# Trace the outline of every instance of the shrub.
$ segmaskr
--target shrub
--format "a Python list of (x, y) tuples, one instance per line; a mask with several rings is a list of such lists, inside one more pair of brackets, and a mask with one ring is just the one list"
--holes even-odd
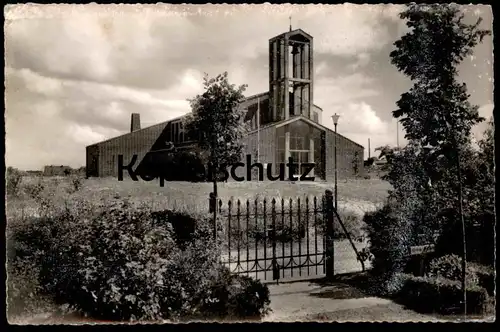
[(9, 318), (25, 313), (32, 315), (44, 312), (51, 306), (50, 298), (47, 298), (42, 295), (42, 289), (38, 282), (38, 277), (39, 269), (30, 260), (21, 259), (14, 261), (8, 261), (7, 266), (6, 264), (8, 277), (7, 282), (7, 313)]
[[(454, 255), (445, 255), (431, 261), (429, 268), (429, 276), (444, 278), (456, 281), (461, 281), (462, 275), (461, 257)], [(495, 272), (492, 268), (472, 262), (467, 262), (466, 280), (469, 285), (477, 285), (486, 289), (486, 290), (490, 296), (494, 294), (495, 284)]]
[(20, 188), (22, 180), (22, 175), (20, 171), (12, 167), (8, 167), (7, 169), (6, 180), (6, 191), (8, 195), (17, 196), (19, 193)]
[(489, 296), (494, 296), (495, 292), (496, 280), (495, 282), (496, 276), (495, 271), (478, 271), (477, 273), (479, 281), (479, 286), (485, 288), (488, 293)]
[[(462, 281), (462, 260), (460, 256), (454, 255), (447, 255), (445, 256), (439, 257), (432, 260), (429, 265), (429, 269), (428, 273), (430, 277), (439, 278), (443, 278), (455, 281)], [(476, 269), (471, 264), (467, 264), (466, 277), (467, 282), (473, 285), (478, 285), (479, 281)]]
[(468, 266), (472, 269), (477, 276), (478, 281), (478, 285), (486, 289), (486, 290), (490, 296), (494, 296), (495, 289), (496, 283), (495, 284), (496, 273), (495, 269), (489, 266), (481, 265), (477, 263), (472, 263), (468, 262)]
[(409, 260), (406, 250), (407, 246), (405, 230), (402, 226), (398, 216), (392, 205), (386, 204), (380, 209), (365, 214), (364, 218), (366, 233), (368, 237), (369, 249), (373, 256), (371, 274), (381, 278), (381, 285), (391, 286), (394, 274), (403, 271)]
[[(420, 312), (445, 314), (450, 313), (459, 313), (462, 309), (461, 302), (463, 298), (463, 293), (459, 282), (442, 278), (435, 278), (417, 277), (406, 274), (404, 284), (402, 288), (399, 292), (399, 301), (410, 308)], [(485, 311), (488, 299), (487, 293), (485, 289), (476, 285), (470, 285), (467, 289), (467, 310), (468, 314), (481, 314)]]
[(246, 276), (232, 275), (227, 267), (220, 268), (220, 278), (213, 282), (209, 288), (208, 301), (204, 302), (202, 308), (208, 318), (231, 318), (260, 317), (269, 312), (269, 289), (261, 283)]
[[(493, 266), (495, 259), (495, 216), (494, 211), (484, 211), (480, 217), (472, 219), (466, 217), (467, 259), (469, 261), (479, 262), (486, 265)], [(450, 211), (451, 216), (445, 216), (449, 219), (444, 224), (443, 231), (436, 246), (436, 251), (441, 256), (450, 254), (461, 255), (463, 250), (462, 235), (462, 227), (460, 222), (456, 222), (457, 219), (452, 216), (457, 213), (454, 209)], [(477, 221), (477, 226), (473, 225), (472, 221)]]
[(78, 192), (82, 187), (82, 180), (80, 176), (73, 176), (71, 180), (72, 188), (72, 192)]
[(42, 199), (42, 194), (45, 189), (45, 187), (40, 178), (36, 183), (28, 183), (24, 186), (24, 190), (27, 195), (32, 199), (39, 201)]
[[(358, 241), (362, 241), (363, 237), (364, 231), (365, 226), (362, 218), (355, 213), (345, 210), (339, 210), (339, 215), (344, 226), (352, 240)], [(334, 220), (334, 239), (345, 239), (348, 237), (336, 217)]]
[[(211, 227), (206, 219), (200, 218), (184, 227), (183, 223), (190, 220), (188, 216), (170, 211), (155, 215), (145, 208), (134, 208), (126, 202), (116, 199), (110, 203), (104, 202), (94, 210), (87, 205), (77, 204), (60, 214), (34, 218), (14, 231), (14, 259), (41, 268), (37, 277), (44, 294), (54, 297), (58, 303), (67, 303), (79, 311), (96, 318), (112, 320), (149, 320), (168, 319), (177, 320), (188, 317), (218, 316), (265, 312), (266, 301), (259, 300), (261, 295), (265, 300), (267, 287), (244, 279), (225, 278), (220, 260), (220, 252), (211, 237)], [(213, 284), (223, 284), (230, 281), (234, 283), (225, 285), (232, 290), (229, 303), (223, 298), (213, 298)], [(221, 302), (227, 310), (220, 312), (207, 309), (206, 302)]]

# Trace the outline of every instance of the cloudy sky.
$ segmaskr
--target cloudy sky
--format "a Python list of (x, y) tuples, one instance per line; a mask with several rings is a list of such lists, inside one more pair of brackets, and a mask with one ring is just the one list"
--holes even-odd
[[(228, 70), (232, 84), (248, 84), (247, 95), (263, 92), (268, 89), (268, 39), (288, 30), (291, 15), (293, 28), (301, 28), (314, 37), (315, 82), (314, 103), (324, 109), (323, 124), (333, 128), (330, 116), (336, 112), (341, 115), (338, 127), (340, 133), (367, 147), (370, 137), (372, 151), (377, 146), (396, 143), (396, 124), (391, 114), (400, 95), (410, 87), (410, 82), (390, 64), (389, 54), (395, 41), (407, 31), (404, 22), (396, 16), (402, 7), (393, 5), (316, 5), (298, 6), (268, 5), (240, 6), (230, 5), (176, 6), (49, 5), (35, 6), (19, 5), (5, 9), (6, 164), (23, 169), (39, 169), (48, 164), (62, 164), (78, 167), (85, 164), (85, 146), (129, 131), (130, 112), (140, 112), (143, 127), (179, 116), (190, 110), (187, 100), (201, 92), (203, 72), (213, 76)], [(493, 106), (492, 38), (488, 37), (475, 50), (474, 57), (465, 60), (460, 69), (460, 78), (468, 84), (471, 102), (479, 106), (482, 116), (491, 117)], [(472, 22), (480, 15), (484, 20), (481, 27), (492, 30), (492, 12), (488, 6), (466, 6), (467, 19)], [(400, 143), (405, 144), (400, 133)]]

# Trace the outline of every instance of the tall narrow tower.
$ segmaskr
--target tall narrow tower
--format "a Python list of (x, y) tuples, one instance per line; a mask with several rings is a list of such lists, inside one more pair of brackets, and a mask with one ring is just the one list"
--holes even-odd
[(269, 40), (269, 90), (270, 110), (272, 121), (278, 121), (286, 119), (292, 116), (301, 114), (309, 119), (313, 105), (313, 37), (306, 33), (300, 29), (296, 29), (277, 36)]

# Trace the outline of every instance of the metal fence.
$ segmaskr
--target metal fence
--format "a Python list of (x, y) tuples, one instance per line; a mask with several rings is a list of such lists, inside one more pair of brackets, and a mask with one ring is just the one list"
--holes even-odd
[(303, 278), (331, 277), (334, 273), (333, 268), (333, 221), (335, 217), (342, 223), (333, 206), (333, 194), (327, 190), (324, 196), (301, 199), (282, 199), (245, 200), (227, 201), (217, 200), (217, 209), (214, 209), (216, 199), (211, 195), (211, 211), (222, 220), (223, 228), (223, 251), (222, 261), (233, 273), (247, 275), (264, 281)]

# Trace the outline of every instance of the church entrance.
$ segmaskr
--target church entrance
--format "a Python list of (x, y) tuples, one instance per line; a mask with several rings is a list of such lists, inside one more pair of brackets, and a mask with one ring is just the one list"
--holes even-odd
[[(288, 157), (292, 158), (293, 163), (295, 166), (293, 177), (300, 177), (308, 167), (304, 164), (316, 163), (314, 169), (308, 173), (308, 176), (313, 176), (319, 179), (324, 179), (324, 132), (321, 130), (312, 126), (304, 121), (298, 120), (289, 124), (277, 128), (277, 136), (276, 171), (279, 172), (279, 163), (283, 163), (287, 164), (289, 162)], [(289, 177), (287, 172), (286, 177)]]
[(307, 168), (304, 164), (310, 163), (309, 162), (309, 151), (307, 150), (290, 150), (290, 157), (292, 158), (294, 166), (294, 177), (299, 178), (304, 172)]

